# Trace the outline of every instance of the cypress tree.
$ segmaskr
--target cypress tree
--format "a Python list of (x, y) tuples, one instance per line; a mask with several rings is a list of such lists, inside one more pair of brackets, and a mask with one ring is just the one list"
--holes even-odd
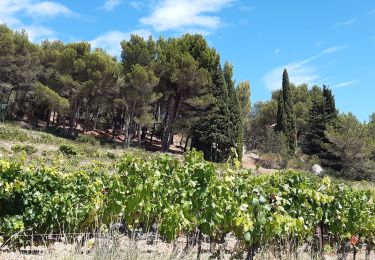
[(192, 142), (191, 146), (199, 150), (204, 152), (205, 159), (207, 160), (219, 162), (226, 160), (228, 158), (231, 144), (229, 136), (230, 129), (231, 127), (230, 122), (228, 105), (229, 103), (228, 96), (228, 92), (220, 62), (219, 56), (218, 56), (211, 74), (212, 80), (212, 94), (216, 101), (214, 105), (210, 107), (206, 115), (200, 118), (193, 128), (192, 135)]
[(282, 91), (279, 91), (277, 102), (278, 107), (277, 108), (277, 121), (275, 129), (277, 132), (281, 132), (284, 131), (285, 127), (285, 123), (284, 121), (285, 117), (284, 106), (283, 95)]
[(282, 90), (279, 95), (278, 102), (277, 120), (277, 124), (275, 130), (281, 132), (285, 134), (287, 138), (289, 148), (293, 151), (296, 147), (296, 128), (294, 108), (293, 103), (293, 99), (290, 86), (288, 73), (286, 69), (284, 69), (283, 74), (282, 86)]
[(240, 160), (242, 158), (243, 148), (243, 129), (241, 116), (241, 112), (238, 98), (236, 92), (235, 85), (232, 79), (233, 75), (233, 66), (226, 62), (224, 66), (224, 76), (228, 92), (228, 98), (229, 104), (228, 104), (230, 124), (231, 126), (229, 130), (229, 137), (231, 141), (231, 147), (235, 147)]
[(305, 139), (303, 147), (305, 153), (309, 154), (318, 155), (322, 159), (327, 159), (333, 156), (326, 151), (325, 145), (330, 141), (326, 138), (325, 132), (328, 124), (332, 123), (335, 118), (337, 117), (337, 113), (335, 105), (335, 100), (331, 90), (323, 84), (323, 89), (322, 94), (314, 96), (312, 100), (313, 104), (309, 111), (308, 118), (308, 131), (306, 132)]

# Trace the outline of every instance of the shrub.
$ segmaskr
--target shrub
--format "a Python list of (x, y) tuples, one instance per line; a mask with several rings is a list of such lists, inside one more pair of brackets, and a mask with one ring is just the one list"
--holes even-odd
[(306, 162), (304, 162), (301, 158), (297, 157), (294, 157), (287, 161), (287, 168), (290, 169), (291, 169), (308, 170), (308, 166)]
[(62, 145), (59, 147), (59, 151), (64, 154), (67, 155), (76, 155), (78, 154), (77, 150), (74, 146), (68, 145)]
[(268, 169), (281, 169), (283, 166), (283, 159), (281, 155), (279, 154), (271, 153), (267, 153), (263, 155), (260, 158), (259, 162), (262, 167)]
[(106, 154), (109, 159), (116, 159), (117, 157), (117, 155), (115, 153), (111, 152), (107, 152), (107, 154)]
[(16, 145), (12, 147), (11, 150), (16, 153), (23, 151), (27, 153), (26, 154), (30, 155), (36, 153), (37, 151), (38, 150), (34, 147), (30, 145)]
[(93, 145), (94, 146), (99, 145), (100, 143), (95, 137), (87, 135), (80, 135), (74, 140), (80, 143), (84, 143)]

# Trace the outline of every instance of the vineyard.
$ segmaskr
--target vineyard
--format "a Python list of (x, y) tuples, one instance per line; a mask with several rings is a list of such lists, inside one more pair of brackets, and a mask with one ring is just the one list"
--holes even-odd
[(181, 158), (165, 154), (159, 154), (150, 156), (134, 153), (125, 154), (118, 160), (114, 171), (109, 173), (108, 168), (99, 163), (93, 163), (79, 169), (65, 168), (57, 162), (53, 164), (31, 163), (25, 165), (10, 159), (0, 159), (0, 247), (19, 247), (29, 243), (26, 235), (35, 234), (87, 232), (108, 232), (112, 223), (125, 223), (128, 236), (139, 230), (146, 232), (153, 228), (165, 242), (171, 243), (181, 236), (186, 237), (186, 247), (197, 246), (198, 258), (203, 238), (208, 238), (213, 243), (222, 243), (229, 234), (235, 236), (247, 258), (252, 260), (259, 248), (277, 243), (292, 241), (295, 247), (307, 243), (311, 244), (313, 249), (322, 256), (324, 247), (328, 244), (337, 249), (338, 255), (344, 255), (351, 249), (355, 255), (358, 250), (365, 250), (368, 258), (375, 239), (375, 197), (373, 192), (364, 190), (355, 190), (344, 185), (332, 183), (329, 178), (314, 180), (299, 172), (287, 171), (265, 176), (253, 176), (250, 171), (238, 168), (238, 163), (221, 165), (205, 161), (201, 153), (193, 151), (187, 153)]

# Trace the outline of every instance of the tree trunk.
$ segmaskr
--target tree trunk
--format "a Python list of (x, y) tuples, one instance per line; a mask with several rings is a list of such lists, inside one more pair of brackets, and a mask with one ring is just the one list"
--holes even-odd
[(141, 128), (142, 128), (140, 124), (138, 126), (138, 146), (141, 147), (141, 140), (142, 142), (141, 137)]
[(52, 124), (56, 125), (55, 124), (56, 112), (55, 108), (53, 111), (53, 115)]
[(95, 131), (97, 127), (97, 123), (99, 115), (99, 106), (98, 106), (95, 117), (93, 118), (94, 122), (93, 130), (94, 129)]
[(168, 150), (171, 143), (171, 138), (173, 134), (173, 125), (178, 112), (182, 97), (182, 93), (177, 94), (177, 96), (171, 95), (170, 94), (169, 103), (169, 107), (168, 111), (166, 115), (167, 117), (166, 124), (164, 127), (164, 129), (162, 141), (162, 149), (164, 153)]
[(69, 129), (68, 133), (71, 134), (72, 134), (74, 126), (75, 126), (76, 120), (77, 115), (79, 107), (79, 103), (75, 105), (75, 109), (74, 107), (73, 110), (70, 116), (69, 121)]
[(176, 100), (174, 96), (172, 95), (170, 95), (168, 103), (168, 108), (166, 112), (165, 118), (165, 122), (162, 139), (162, 148), (163, 152), (166, 152), (168, 150), (169, 146), (169, 141), (171, 129), (173, 122), (173, 112), (175, 108), (176, 104)]
[(84, 122), (83, 129), (83, 133), (85, 133), (87, 129), (87, 127), (89, 116), (89, 105), (87, 105), (86, 108)]
[(184, 152), (186, 152), (188, 147), (188, 143), (190, 139), (190, 135), (189, 134), (186, 138), (186, 140), (184, 148)]
[(49, 128), (50, 124), (51, 111), (49, 108), (47, 111), (46, 126), (46, 128)]
[(129, 145), (130, 141), (130, 137), (129, 139), (130, 131), (129, 129), (130, 125), (130, 117), (129, 115), (127, 116), (126, 117), (124, 128), (124, 136), (125, 134), (124, 139), (123, 145), (124, 149), (126, 147), (128, 148), (130, 144)]

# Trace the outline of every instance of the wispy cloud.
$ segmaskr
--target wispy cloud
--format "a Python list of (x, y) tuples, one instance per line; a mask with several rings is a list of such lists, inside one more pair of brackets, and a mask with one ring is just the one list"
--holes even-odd
[[(322, 79), (317, 68), (312, 62), (324, 56), (338, 51), (347, 48), (347, 46), (342, 45), (336, 46), (325, 49), (316, 55), (304, 60), (296, 61), (290, 63), (282, 66), (277, 67), (272, 69), (261, 78), (267, 88), (272, 91), (280, 88), (282, 80), (281, 78), (284, 67), (288, 70), (290, 81), (297, 85), (305, 83), (310, 85), (319, 83), (316, 81), (323, 82), (332, 82), (332, 79)], [(356, 84), (360, 80), (354, 80), (350, 81), (342, 82), (337, 84), (333, 84), (333, 87), (338, 88)], [(333, 61), (325, 65), (330, 66), (337, 62)]]
[(241, 6), (239, 9), (240, 11), (249, 12), (254, 10), (254, 7), (250, 6)]
[(40, 17), (50, 17), (60, 15), (64, 15), (68, 16), (74, 14), (75, 13), (65, 6), (57, 2), (44, 1), (38, 3), (32, 4), (30, 1), (30, 3), (27, 7), (27, 12), (31, 15), (29, 16)]
[(141, 1), (132, 1), (128, 4), (131, 4), (129, 5), (138, 10), (140, 10), (143, 6), (144, 8), (144, 3)]
[(370, 15), (375, 15), (375, 9), (373, 9), (369, 11), (365, 14)]
[(358, 79), (349, 81), (341, 82), (332, 86), (332, 88), (339, 88), (353, 85), (361, 81)]
[(278, 48), (276, 48), (273, 53), (276, 54), (280, 53), (281, 50)]
[(285, 67), (288, 70), (290, 81), (298, 85), (304, 83), (308, 84), (313, 83), (313, 81), (318, 79), (321, 77), (317, 73), (316, 68), (310, 63), (319, 57), (317, 56), (313, 56), (313, 57), (300, 61), (296, 61), (273, 69), (269, 71), (266, 75), (262, 77), (262, 79), (268, 89), (273, 91), (280, 88), (282, 80), (282, 74)]
[(121, 52), (121, 47), (120, 45), (121, 41), (125, 40), (129, 40), (132, 34), (136, 34), (142, 37), (146, 38), (150, 36), (151, 34), (149, 31), (145, 30), (136, 30), (131, 32), (111, 31), (99, 36), (96, 38), (90, 41), (92, 47), (95, 48), (101, 48), (107, 51), (110, 55), (115, 56), (120, 56)]
[(321, 51), (321, 54), (328, 54), (336, 52), (347, 48), (347, 46), (340, 45), (342, 46), (335, 46), (328, 48), (325, 49)]
[(193, 29), (199, 29), (207, 31), (212, 31), (218, 29), (222, 23), (221, 18), (211, 14), (219, 12), (222, 9), (230, 5), (235, 0), (178, 0), (180, 1), (172, 0), (158, 0), (150, 15), (146, 17), (141, 18), (140, 22), (145, 25), (151, 26), (154, 30), (159, 31), (175, 30), (178, 31), (185, 31)]
[(357, 19), (353, 18), (342, 22), (339, 22), (333, 25), (332, 28), (336, 28), (344, 26), (348, 26), (353, 24), (357, 22)]
[(121, 4), (122, 1), (120, 0), (107, 0), (102, 7), (104, 9), (108, 11), (111, 11), (116, 7)]
[[(49, 18), (61, 15), (68, 16), (77, 15), (67, 7), (57, 2), (53, 1), (45, 1), (23, 0), (0, 0), (0, 23), (5, 23), (13, 29), (18, 30), (25, 29), (29, 36), (30, 40), (35, 41), (48, 37), (53, 37), (56, 33), (51, 29), (42, 25), (34, 23), (34, 19), (40, 21), (40, 19), (45, 18)], [(19, 15), (26, 16), (32, 19), (31, 24), (24, 24)]]

